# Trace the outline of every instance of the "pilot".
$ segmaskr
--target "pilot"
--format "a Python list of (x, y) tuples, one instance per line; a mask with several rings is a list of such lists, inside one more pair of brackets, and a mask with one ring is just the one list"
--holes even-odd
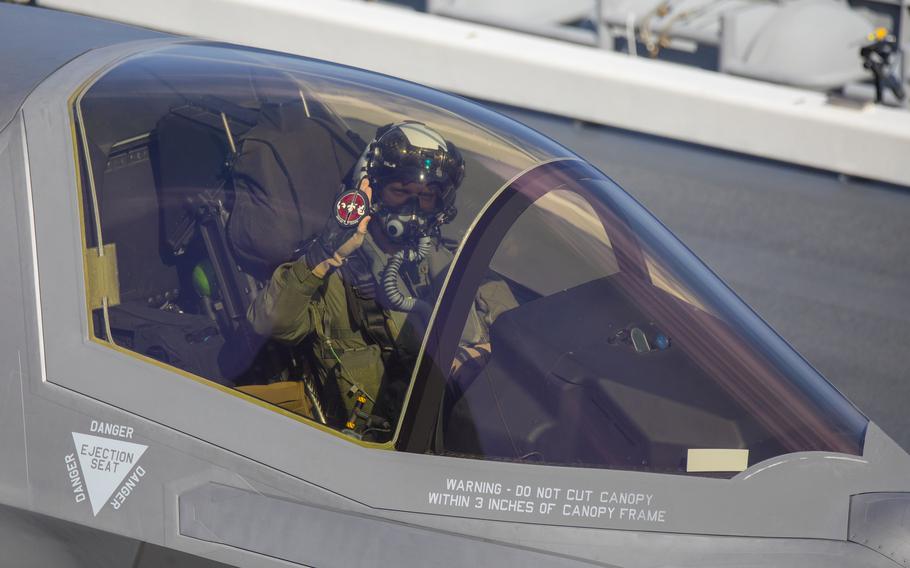
[[(389, 439), (392, 425), (399, 415), (431, 310), (453, 256), (441, 237), (440, 228), (455, 217), (455, 194), (464, 177), (464, 161), (456, 146), (423, 123), (408, 121), (381, 127), (355, 169), (356, 187), (341, 192), (324, 231), (311, 242), (301, 259), (277, 267), (265, 289), (251, 306), (247, 316), (257, 332), (288, 344), (302, 346), (322, 388), (330, 424), (358, 437), (379, 440)], [(454, 367), (477, 367), (489, 355), (488, 324), (510, 301), (498, 301), (493, 292), (480, 308), (472, 311)], [(499, 297), (505, 289), (501, 282), (497, 288)]]

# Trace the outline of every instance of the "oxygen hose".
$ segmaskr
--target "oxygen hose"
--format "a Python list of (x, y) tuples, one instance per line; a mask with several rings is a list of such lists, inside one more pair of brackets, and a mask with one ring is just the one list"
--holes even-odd
[(418, 241), (416, 249), (400, 250), (391, 256), (381, 276), (381, 286), (390, 307), (398, 311), (411, 312), (417, 309), (428, 315), (431, 311), (428, 303), (408, 295), (402, 291), (399, 282), (399, 274), (402, 266), (406, 260), (410, 262), (420, 262), (430, 253), (432, 245), (430, 236), (423, 236)]

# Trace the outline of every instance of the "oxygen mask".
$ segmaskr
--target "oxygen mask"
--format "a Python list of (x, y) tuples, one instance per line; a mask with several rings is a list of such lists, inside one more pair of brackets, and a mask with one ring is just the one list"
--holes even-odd
[(375, 218), (379, 221), (387, 237), (396, 245), (416, 246), (421, 237), (428, 237), (436, 214), (421, 210), (418, 199), (416, 195), (400, 206), (392, 208), (384, 206), (374, 213)]

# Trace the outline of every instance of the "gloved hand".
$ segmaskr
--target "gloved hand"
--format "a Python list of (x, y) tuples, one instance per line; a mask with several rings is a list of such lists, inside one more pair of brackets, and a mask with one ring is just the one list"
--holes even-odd
[(485, 365), (491, 355), (491, 344), (488, 342), (469, 346), (460, 346), (457, 351), (450, 370), (450, 376), (454, 376), (461, 371), (474, 366), (474, 372)]
[[(337, 221), (334, 212), (328, 221), (326, 227), (307, 252), (306, 258), (313, 274), (322, 279), (331, 269), (340, 267), (348, 257), (362, 246), (371, 217), (367, 215), (362, 218), (356, 226), (356, 230), (352, 227), (346, 227)], [(372, 189), (367, 178), (361, 180), (359, 189), (367, 196), (366, 210), (369, 210), (372, 197)]]

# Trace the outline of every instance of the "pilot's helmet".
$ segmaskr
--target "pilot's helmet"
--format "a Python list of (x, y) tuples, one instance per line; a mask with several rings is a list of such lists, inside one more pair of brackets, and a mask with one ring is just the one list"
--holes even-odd
[(437, 187), (440, 198), (438, 212), (447, 214), (444, 222), (450, 222), (455, 213), (454, 205), (456, 191), (464, 177), (465, 167), (462, 155), (452, 142), (445, 140), (439, 133), (422, 123), (415, 121), (404, 121), (380, 128), (372, 145), (367, 164), (367, 172), (371, 186), (378, 190), (380, 201), (382, 189), (386, 184), (398, 181), (405, 184), (415, 182)]

